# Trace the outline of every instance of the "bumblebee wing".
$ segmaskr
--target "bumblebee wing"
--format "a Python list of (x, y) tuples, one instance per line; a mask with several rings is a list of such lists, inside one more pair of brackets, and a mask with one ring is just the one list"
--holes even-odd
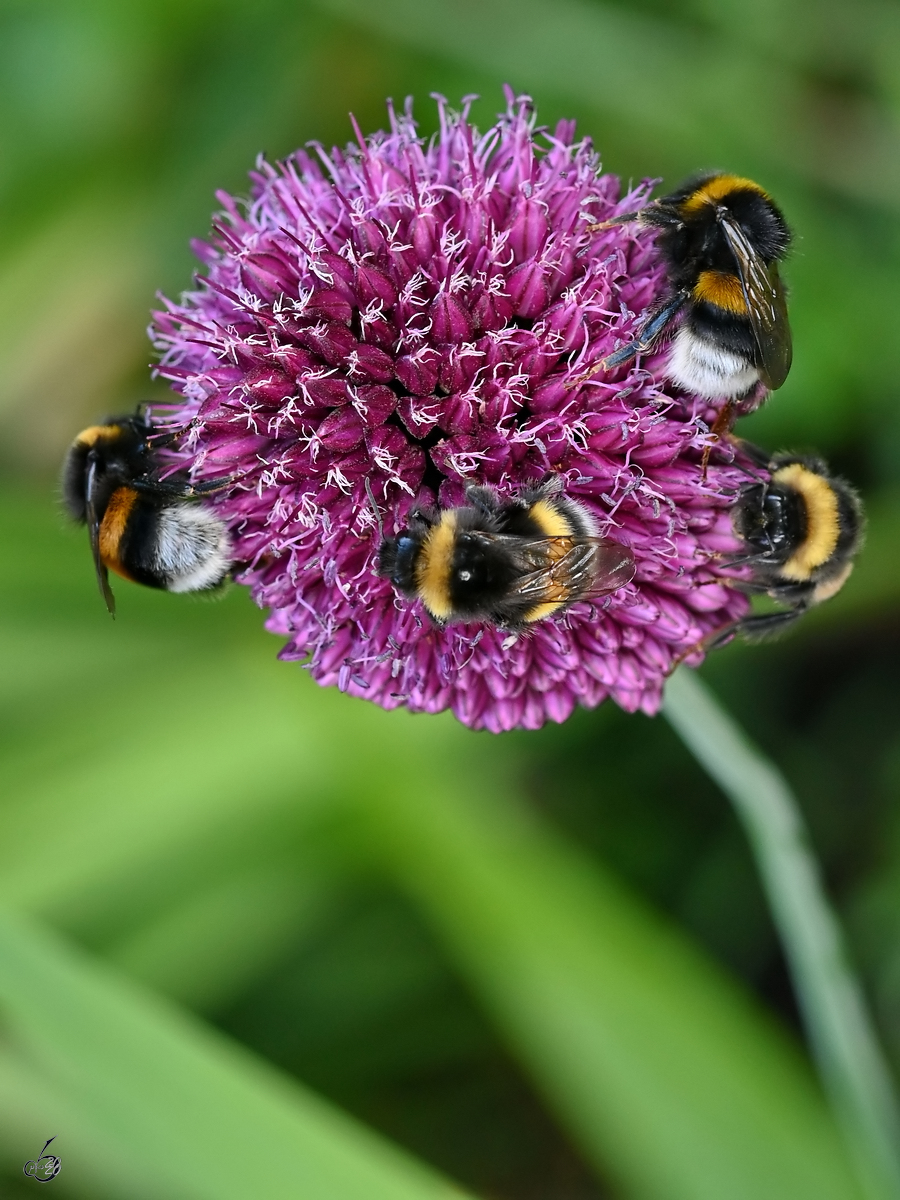
[(115, 600), (109, 582), (108, 571), (101, 558), (99, 541), (100, 523), (95, 504), (96, 472), (96, 461), (91, 460), (88, 467), (86, 481), (86, 512), (91, 548), (100, 591), (111, 615), (115, 616)]
[(759, 370), (762, 381), (772, 391), (784, 384), (792, 362), (792, 344), (785, 295), (776, 263), (767, 264), (750, 243), (740, 225), (726, 214), (719, 217), (722, 230), (735, 259), (751, 326), (759, 352)]
[(520, 538), (523, 572), (511, 589), (511, 594), (517, 599), (535, 604), (593, 599), (616, 590), (631, 581), (635, 573), (634, 557), (630, 549), (605, 538), (591, 537)]
[(607, 538), (590, 539), (594, 549), (593, 578), (588, 581), (584, 592), (579, 598), (585, 600), (589, 600), (611, 593), (631, 582), (635, 576), (636, 566), (632, 550)]

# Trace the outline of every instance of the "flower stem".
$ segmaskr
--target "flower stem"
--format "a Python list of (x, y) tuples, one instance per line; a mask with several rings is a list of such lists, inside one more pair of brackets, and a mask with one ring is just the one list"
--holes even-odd
[(867, 1200), (900, 1200), (900, 1116), (890, 1074), (870, 1020), (862, 990), (844, 951), (840, 929), (826, 897), (818, 867), (796, 799), (779, 771), (756, 749), (696, 675), (682, 668), (667, 682), (663, 711), (665, 716), (701, 764), (732, 801), (749, 837), (790, 967), (812, 1049), (834, 1111), (852, 1152)]

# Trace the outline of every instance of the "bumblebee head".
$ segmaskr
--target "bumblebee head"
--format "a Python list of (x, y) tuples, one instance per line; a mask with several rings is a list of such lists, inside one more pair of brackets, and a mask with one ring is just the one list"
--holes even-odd
[(379, 576), (390, 579), (393, 585), (406, 594), (414, 595), (417, 587), (415, 569), (417, 560), (422, 547), (422, 537), (408, 530), (403, 530), (395, 538), (386, 538), (382, 541), (379, 551), (377, 568)]
[(89, 475), (91, 480), (91, 501), (97, 510), (102, 511), (112, 491), (131, 476), (142, 474), (145, 468), (147, 427), (142, 418), (131, 415), (109, 418), (105, 423), (91, 426), (81, 431), (74, 440), (64, 460), (61, 482), (62, 498), (72, 518), (83, 523), (87, 518)]
[(120, 427), (114, 424), (90, 426), (77, 435), (68, 452), (64, 461), (61, 482), (63, 501), (72, 518), (83, 523), (87, 518), (87, 485), (89, 464), (95, 461), (105, 462), (107, 449), (115, 443), (120, 434)]

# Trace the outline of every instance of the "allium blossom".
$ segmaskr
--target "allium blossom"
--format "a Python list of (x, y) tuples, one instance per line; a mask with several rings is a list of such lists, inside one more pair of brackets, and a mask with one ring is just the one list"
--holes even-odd
[[(419, 137), (409, 104), (403, 116), (390, 111), (390, 129), (330, 154), (316, 144), (275, 165), (259, 159), (246, 203), (223, 194), (211, 242), (194, 245), (207, 270), (194, 289), (156, 315), (152, 335), (179, 402), (155, 414), (161, 428), (180, 431), (179, 458), (197, 479), (231, 475), (233, 483), (210, 501), (231, 529), (241, 581), (268, 612), (267, 629), (290, 638), (280, 657), (303, 662), (315, 679), (388, 707), (437, 712), (449, 707), (466, 725), (497, 731), (564, 720), (578, 703), (591, 708), (610, 696), (625, 710), (657, 711), (664, 679), (680, 656), (699, 662), (698, 641), (748, 611), (724, 556), (738, 549), (728, 514), (747, 472), (718, 451), (704, 474), (701, 463), (717, 408), (664, 382), (664, 349), (609, 373), (589, 369), (629, 337), (641, 316), (665, 294), (666, 278), (652, 235), (627, 225), (589, 233), (588, 225), (643, 205), (650, 192), (647, 182), (622, 196), (617, 178), (603, 174), (589, 140), (574, 141), (574, 122), (561, 122), (552, 134), (536, 127), (529, 99), (507, 93), (508, 109), (484, 135), (438, 97), (440, 132), (428, 143)], [(388, 536), (401, 528), (416, 507), (463, 505), (467, 484), (491, 485), (504, 499), (551, 474), (595, 515), (601, 533), (633, 548), (635, 581), (599, 602), (576, 604), (517, 637), (489, 625), (434, 625), (418, 601), (402, 597), (376, 571), (379, 528), (365, 487), (368, 480)]]

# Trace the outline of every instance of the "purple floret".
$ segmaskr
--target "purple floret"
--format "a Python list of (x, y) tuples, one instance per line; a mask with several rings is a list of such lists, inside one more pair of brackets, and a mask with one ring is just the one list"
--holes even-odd
[[(552, 134), (537, 129), (528, 99), (508, 94), (508, 111), (483, 135), (439, 98), (440, 133), (426, 145), (418, 136), (410, 110), (391, 117), (389, 130), (327, 155), (319, 145), (275, 165), (259, 160), (246, 205), (223, 193), (212, 242), (194, 246), (207, 271), (194, 290), (156, 315), (152, 335), (179, 402), (155, 417), (163, 428), (183, 430), (179, 456), (197, 478), (233, 475), (234, 483), (211, 501), (231, 530), (241, 581), (269, 613), (267, 628), (290, 639), (280, 656), (304, 662), (315, 679), (388, 707), (437, 712), (449, 707), (466, 725), (497, 731), (564, 720), (578, 703), (590, 708), (610, 696), (627, 711), (657, 711), (664, 679), (679, 657), (700, 662), (699, 640), (748, 611), (724, 557), (738, 549), (728, 513), (747, 471), (717, 451), (704, 478), (701, 462), (716, 408), (663, 381), (664, 349), (609, 374), (588, 369), (631, 336), (639, 317), (666, 295), (666, 276), (651, 234), (627, 225), (589, 233), (589, 225), (646, 203), (648, 183), (622, 196), (617, 178), (601, 174), (590, 141), (574, 142), (574, 123), (561, 122)], [(435, 626), (418, 600), (406, 599), (376, 573), (378, 525), (364, 486), (369, 480), (389, 537), (402, 527), (414, 507), (462, 505), (467, 483), (490, 485), (505, 499), (552, 473), (561, 476), (566, 493), (592, 511), (602, 534), (631, 547), (637, 566), (634, 582), (600, 601), (576, 604), (517, 637), (486, 625)]]

